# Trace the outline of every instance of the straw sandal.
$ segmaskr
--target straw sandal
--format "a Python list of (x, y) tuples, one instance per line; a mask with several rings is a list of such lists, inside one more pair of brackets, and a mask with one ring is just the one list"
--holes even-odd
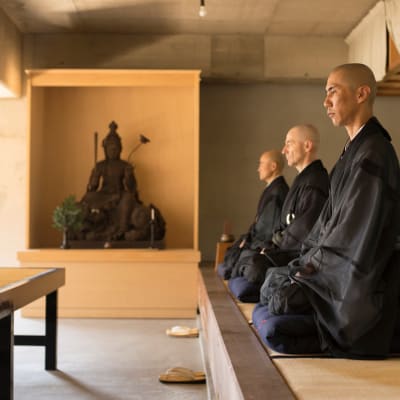
[(190, 369), (183, 367), (174, 367), (168, 369), (164, 374), (160, 374), (159, 378), (160, 382), (165, 383), (191, 383), (189, 384), (198, 383), (205, 383), (206, 379), (205, 373), (201, 371), (194, 371)]
[(194, 338), (199, 336), (199, 329), (197, 328), (192, 328), (185, 326), (175, 326), (166, 330), (166, 334), (169, 336), (176, 337), (190, 338)]

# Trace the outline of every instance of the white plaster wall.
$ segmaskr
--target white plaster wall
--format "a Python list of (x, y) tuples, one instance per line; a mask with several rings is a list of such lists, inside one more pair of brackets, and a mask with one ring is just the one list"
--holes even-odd
[(25, 98), (18, 99), (1, 99), (0, 102), (0, 266), (12, 266), (17, 265), (16, 256), (16, 251), (24, 248), (25, 244), (26, 186), (26, 115), (27, 111)]
[(8, 90), (18, 96), (20, 95), (21, 87), (22, 43), (22, 36), (14, 25), (0, 8), (0, 83), (4, 84)]

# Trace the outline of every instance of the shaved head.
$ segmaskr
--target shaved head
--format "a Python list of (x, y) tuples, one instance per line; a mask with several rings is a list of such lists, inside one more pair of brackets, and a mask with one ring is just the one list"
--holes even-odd
[(350, 141), (357, 135), (359, 130), (373, 115), (373, 105), (376, 94), (376, 81), (373, 73), (369, 67), (363, 64), (356, 63), (340, 65), (333, 69), (329, 75), (325, 86), (326, 94), (323, 104), (334, 126), (342, 126), (346, 128)]
[(335, 67), (331, 73), (340, 73), (343, 80), (351, 89), (355, 90), (362, 86), (368, 86), (370, 89), (370, 93), (368, 101), (372, 105), (375, 99), (377, 89), (376, 86), (376, 80), (374, 74), (371, 69), (367, 66), (363, 64), (359, 63), (348, 63), (350, 64), (345, 64)]
[(280, 150), (268, 150), (263, 153), (262, 156), (266, 156), (265, 157), (270, 159), (272, 162), (276, 163), (278, 173), (281, 174), (284, 168), (285, 162), (284, 157), (281, 152)]
[(288, 165), (296, 168), (300, 172), (307, 166), (316, 159), (320, 139), (319, 138), (319, 133), (315, 126), (308, 124), (304, 124), (300, 125), (297, 125), (290, 129), (287, 134), (282, 152), (286, 157)]
[(317, 151), (320, 141), (320, 137), (319, 133), (317, 129), (314, 125), (310, 124), (300, 124), (302, 125), (293, 126), (295, 127), (291, 128), (289, 132), (292, 132), (298, 139), (299, 140), (303, 142), (308, 141), (312, 142), (314, 151)]
[(258, 167), (259, 179), (269, 184), (276, 178), (281, 175), (284, 167), (284, 159), (281, 153), (277, 150), (269, 150), (263, 152), (260, 157)]

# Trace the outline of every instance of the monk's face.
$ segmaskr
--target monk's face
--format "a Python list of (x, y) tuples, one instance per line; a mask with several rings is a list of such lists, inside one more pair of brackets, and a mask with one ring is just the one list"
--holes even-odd
[(353, 123), (359, 108), (359, 104), (357, 101), (357, 91), (352, 86), (344, 71), (338, 70), (331, 73), (328, 78), (326, 86), (326, 96), (324, 102), (324, 107), (326, 108), (328, 117), (331, 119), (334, 126), (349, 126)]
[(273, 175), (276, 169), (276, 162), (272, 161), (268, 154), (264, 154), (260, 157), (259, 162), (259, 164), (258, 168), (259, 178), (261, 181), (268, 182), (269, 180)]
[(302, 165), (306, 157), (306, 151), (305, 140), (301, 132), (297, 128), (293, 128), (287, 133), (284, 148), (283, 146), (282, 152), (285, 156), (287, 160), (288, 165), (296, 168)]

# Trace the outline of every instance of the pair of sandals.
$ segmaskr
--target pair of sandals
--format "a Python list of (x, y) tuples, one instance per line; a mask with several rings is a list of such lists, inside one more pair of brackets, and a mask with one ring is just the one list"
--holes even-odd
[[(188, 368), (182, 367), (172, 367), (167, 370), (159, 376), (159, 381), (163, 383), (205, 383), (206, 379), (205, 373), (201, 371), (194, 371)], [(171, 337), (188, 338), (195, 338), (199, 336), (199, 332), (198, 328), (192, 328), (185, 326), (175, 326), (166, 330), (166, 334)]]

